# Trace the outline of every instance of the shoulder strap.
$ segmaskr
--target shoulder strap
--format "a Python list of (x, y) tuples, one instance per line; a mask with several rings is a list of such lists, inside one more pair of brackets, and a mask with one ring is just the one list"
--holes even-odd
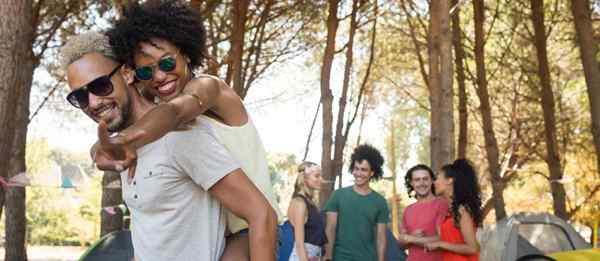
[(303, 195), (299, 194), (295, 194), (294, 193), (293, 198), (296, 197), (302, 198), (306, 205), (308, 205), (305, 207), (310, 208), (312, 206), (312, 202), (307, 198)]

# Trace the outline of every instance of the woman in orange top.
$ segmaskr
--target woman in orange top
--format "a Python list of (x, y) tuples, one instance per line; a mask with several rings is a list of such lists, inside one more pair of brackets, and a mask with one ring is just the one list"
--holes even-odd
[(425, 247), (428, 250), (441, 250), (443, 261), (479, 261), (479, 245), (476, 239), (476, 232), (477, 226), (481, 224), (482, 219), (481, 206), (481, 195), (475, 171), (471, 164), (467, 160), (461, 159), (457, 159), (454, 163), (444, 166), (437, 175), (435, 182), (435, 190), (437, 194), (446, 198), (450, 204), (449, 213), (440, 227), (440, 240), (426, 244)]

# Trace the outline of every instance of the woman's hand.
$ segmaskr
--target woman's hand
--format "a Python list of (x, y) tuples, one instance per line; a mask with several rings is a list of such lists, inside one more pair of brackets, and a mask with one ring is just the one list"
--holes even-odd
[(423, 244), (426, 251), (431, 251), (443, 249), (442, 248), (444, 242), (440, 241), (434, 241), (436, 242), (431, 242)]

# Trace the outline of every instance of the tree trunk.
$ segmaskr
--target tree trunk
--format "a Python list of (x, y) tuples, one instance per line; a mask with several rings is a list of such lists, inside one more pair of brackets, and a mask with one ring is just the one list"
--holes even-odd
[(245, 33), (245, 29), (249, 4), (249, 0), (234, 0), (232, 5), (232, 32), (230, 40), (231, 47), (229, 55), (230, 67), (228, 70), (227, 81), (229, 83), (229, 79), (233, 79), (233, 88), (243, 100), (245, 91), (244, 90), (242, 74), (242, 65)]
[[(327, 24), (327, 39), (322, 61), (320, 85), (321, 92), (322, 114), (322, 152), (321, 159), (322, 175), (325, 180), (335, 181), (335, 176), (333, 172), (333, 164), (331, 157), (333, 140), (332, 142), (333, 108), (332, 104), (333, 97), (330, 85), (331, 72), (335, 51), (335, 41), (339, 22), (337, 15), (339, 0), (329, 0)], [(325, 204), (333, 189), (334, 183), (332, 182), (323, 187), (320, 192), (320, 203), (321, 207)]]
[(307, 139), (306, 145), (305, 147), (305, 151), (303, 155), (302, 161), (305, 161), (307, 157), (307, 155), (309, 151), (311, 138), (313, 133), (314, 129), (319, 113), (321, 105), (321, 102), (319, 101), (315, 114), (312, 121), (311, 127), (308, 134)]
[(395, 122), (395, 118), (392, 116), (390, 120), (390, 136), (388, 162), (389, 167), (392, 173), (392, 195), (393, 195), (391, 204), (392, 206), (392, 211), (391, 215), (392, 219), (392, 232), (396, 239), (399, 235), (399, 220), (398, 205), (395, 200), (398, 196), (396, 184), (397, 172), (397, 165), (395, 137), (396, 129)]
[(367, 109), (368, 103), (368, 98), (364, 100), (361, 110), (360, 116), (360, 120), (358, 129), (358, 133), (357, 137), (356, 146), (358, 146), (361, 144), (362, 134), (364, 123), (366, 116)]
[(535, 43), (538, 65), (538, 74), (540, 79), (542, 100), (542, 104), (544, 123), (547, 154), (545, 159), (550, 171), (550, 186), (553, 199), (553, 206), (555, 215), (563, 219), (567, 220), (566, 201), (565, 189), (561, 181), (563, 175), (561, 165), (556, 133), (555, 106), (553, 92), (550, 82), (550, 74), (547, 55), (546, 33), (544, 23), (544, 11), (543, 0), (531, 0), (532, 13), (531, 17), (533, 24), (535, 36)]
[(441, 114), (440, 121), (440, 135), (440, 164), (446, 164), (452, 162), (455, 156), (454, 111), (454, 98), (453, 83), (454, 75), (453, 71), (452, 44), (452, 33), (450, 29), (450, 19), (449, 15), (450, 3), (447, 1), (439, 1), (440, 7), (440, 45), (440, 88), (441, 88), (439, 100)]
[(451, 46), (452, 40), (449, 28), (449, 5), (448, 1), (431, 1), (430, 8), (431, 19), (430, 24), (429, 55), (429, 81), (431, 112), (431, 154), (432, 168), (438, 170), (443, 165), (452, 161), (454, 157), (454, 132), (453, 101), (452, 78), (453, 80), (452, 67), (452, 59)]
[[(458, 9), (452, 17), (452, 24), (453, 44), (455, 53), (456, 75), (456, 80), (457, 78), (459, 97), (458, 95), (459, 103), (458, 107), (459, 113), (459, 123), (458, 146), (458, 158), (466, 158), (468, 139), (468, 122), (467, 99), (467, 95), (466, 91), (464, 66), (463, 62), (465, 58), (465, 54), (462, 42), (462, 32), (460, 26), (460, 12)], [(456, 6), (459, 0), (452, 0), (452, 6)]]
[(597, 44), (594, 40), (594, 35), (591, 20), (590, 4), (588, 0), (572, 0), (571, 5), (577, 36), (576, 38), (578, 42), (583, 66), (590, 106), (592, 129), (591, 129), (595, 146), (597, 163), (597, 171), (600, 176), (600, 66), (596, 58), (598, 54)]
[[(116, 206), (123, 203), (121, 191), (121, 187), (115, 187), (115, 184), (120, 184), (120, 176), (118, 172), (109, 171), (105, 171), (102, 180), (102, 197), (101, 204), (102, 208), (110, 206)], [(105, 211), (101, 211), (101, 222), (100, 237), (101, 237), (111, 232), (119, 230), (123, 228), (123, 213), (117, 211), (115, 215), (111, 215)]]
[[(20, 89), (15, 120), (17, 126), (14, 130), (13, 149), (10, 159), (9, 172), (9, 178), (20, 173), (26, 172), (25, 155), (25, 151), (29, 110), (29, 100), (34, 66), (33, 55), (30, 55), (28, 60), (24, 60), (18, 67), (22, 70), (20, 73), (20, 81), (14, 86)], [(5, 260), (27, 260), (26, 245), (26, 187), (9, 187), (6, 197), (6, 249)]]
[(454, 156), (454, 136), (453, 97), (452, 82), (453, 76), (452, 71), (451, 36), (449, 28), (449, 5), (448, 1), (432, 1), (430, 5), (431, 10), (429, 54), (430, 64), (429, 82), (431, 108), (431, 157), (433, 169), (437, 170), (443, 165), (450, 162)]
[[(19, 90), (16, 84), (20, 82), (22, 69), (20, 66), (28, 57), (31, 51), (29, 46), (21, 44), (32, 37), (31, 12), (32, 1), (13, 0), (8, 3), (4, 3), (0, 9), (0, 34), (2, 37), (0, 40), (0, 57), (4, 57), (0, 61), (0, 76), (3, 78), (0, 82), (0, 176), (6, 178), (9, 174), (9, 165), (12, 148), (12, 143), (14, 139), (15, 120), (14, 116), (16, 113)], [(0, 216), (2, 211), (5, 201), (5, 190), (0, 186)]]
[[(25, 170), (24, 159), (24, 151), (28, 110), (28, 102), (33, 72), (33, 56), (31, 46), (33, 35), (32, 14), (32, 1), (14, 0), (3, 4), (0, 10), (0, 34), (2, 38), (0, 44), (0, 55), (3, 59), (0, 67), (2, 79), (0, 86), (0, 143), (0, 175), (9, 178)], [(5, 260), (16, 261), (27, 260), (27, 255), (25, 245), (26, 224), (25, 219), (25, 187), (11, 187), (6, 192), (2, 191), (4, 201), (6, 208), (5, 215), (6, 231)]]
[(504, 187), (502, 181), (500, 170), (499, 157), (499, 150), (495, 134), (487, 84), (485, 65), (484, 48), (485, 42), (483, 25), (485, 21), (484, 12), (484, 4), (483, 0), (473, 0), (474, 14), (475, 40), (476, 80), (477, 86), (476, 90), (480, 100), (480, 106), (487, 158), (492, 184), (492, 195), (496, 218), (496, 220), (500, 220), (506, 216), (505, 204), (503, 194)]
[(428, 42), (429, 64), (429, 84), (430, 96), (429, 96), (431, 112), (430, 122), (430, 131), (431, 135), (430, 140), (431, 145), (430, 150), (432, 168), (436, 171), (440, 169), (443, 164), (441, 159), (440, 152), (441, 127), (440, 124), (442, 115), (441, 114), (441, 109), (439, 105), (439, 100), (441, 95), (440, 76), (440, 67), (439, 63), (440, 53), (440, 12), (439, 1), (430, 1), (430, 31)]
[[(343, 134), (344, 128), (344, 116), (346, 112), (347, 96), (348, 91), (351, 79), (351, 74), (353, 63), (353, 51), (354, 39), (357, 27), (357, 15), (359, 0), (353, 0), (352, 9), (350, 18), (349, 39), (346, 48), (346, 58), (344, 70), (344, 75), (342, 85), (342, 92), (339, 99), (337, 120), (336, 121), (334, 145), (333, 166), (333, 175), (339, 175), (340, 179), (340, 188), (341, 186), (341, 182), (343, 163), (343, 150), (345, 146), (347, 137)], [(350, 126), (346, 126), (348, 129)]]
[[(375, 14), (371, 31), (369, 51), (369, 58), (367, 64), (366, 70), (360, 85), (358, 96), (353, 114), (350, 117), (346, 124), (346, 128), (344, 131), (344, 146), (346, 145), (350, 130), (355, 121), (360, 107), (361, 109), (360, 121), (356, 146), (360, 145), (363, 125), (365, 120), (368, 107), (372, 98), (373, 87), (368, 84), (370, 77), (372, 68), (374, 64), (376, 49), (375, 51), (377, 35), (378, 6), (378, 1), (375, 0), (373, 4), (373, 13)], [(357, 10), (361, 9), (360, 4)]]

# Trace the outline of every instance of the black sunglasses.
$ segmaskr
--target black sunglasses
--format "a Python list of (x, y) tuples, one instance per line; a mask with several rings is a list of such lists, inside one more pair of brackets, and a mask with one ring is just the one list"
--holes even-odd
[(112, 83), (111, 78), (118, 70), (122, 66), (119, 65), (111, 71), (108, 75), (101, 76), (95, 79), (86, 85), (73, 91), (67, 95), (66, 99), (67, 99), (69, 103), (75, 107), (82, 109), (87, 107), (89, 104), (89, 92), (97, 96), (106, 96), (112, 93), (114, 88)]
[(135, 77), (139, 80), (145, 81), (153, 79), (154, 69), (155, 67), (164, 72), (170, 72), (174, 70), (176, 66), (176, 55), (168, 56), (160, 59), (157, 64), (137, 67), (135, 70)]

